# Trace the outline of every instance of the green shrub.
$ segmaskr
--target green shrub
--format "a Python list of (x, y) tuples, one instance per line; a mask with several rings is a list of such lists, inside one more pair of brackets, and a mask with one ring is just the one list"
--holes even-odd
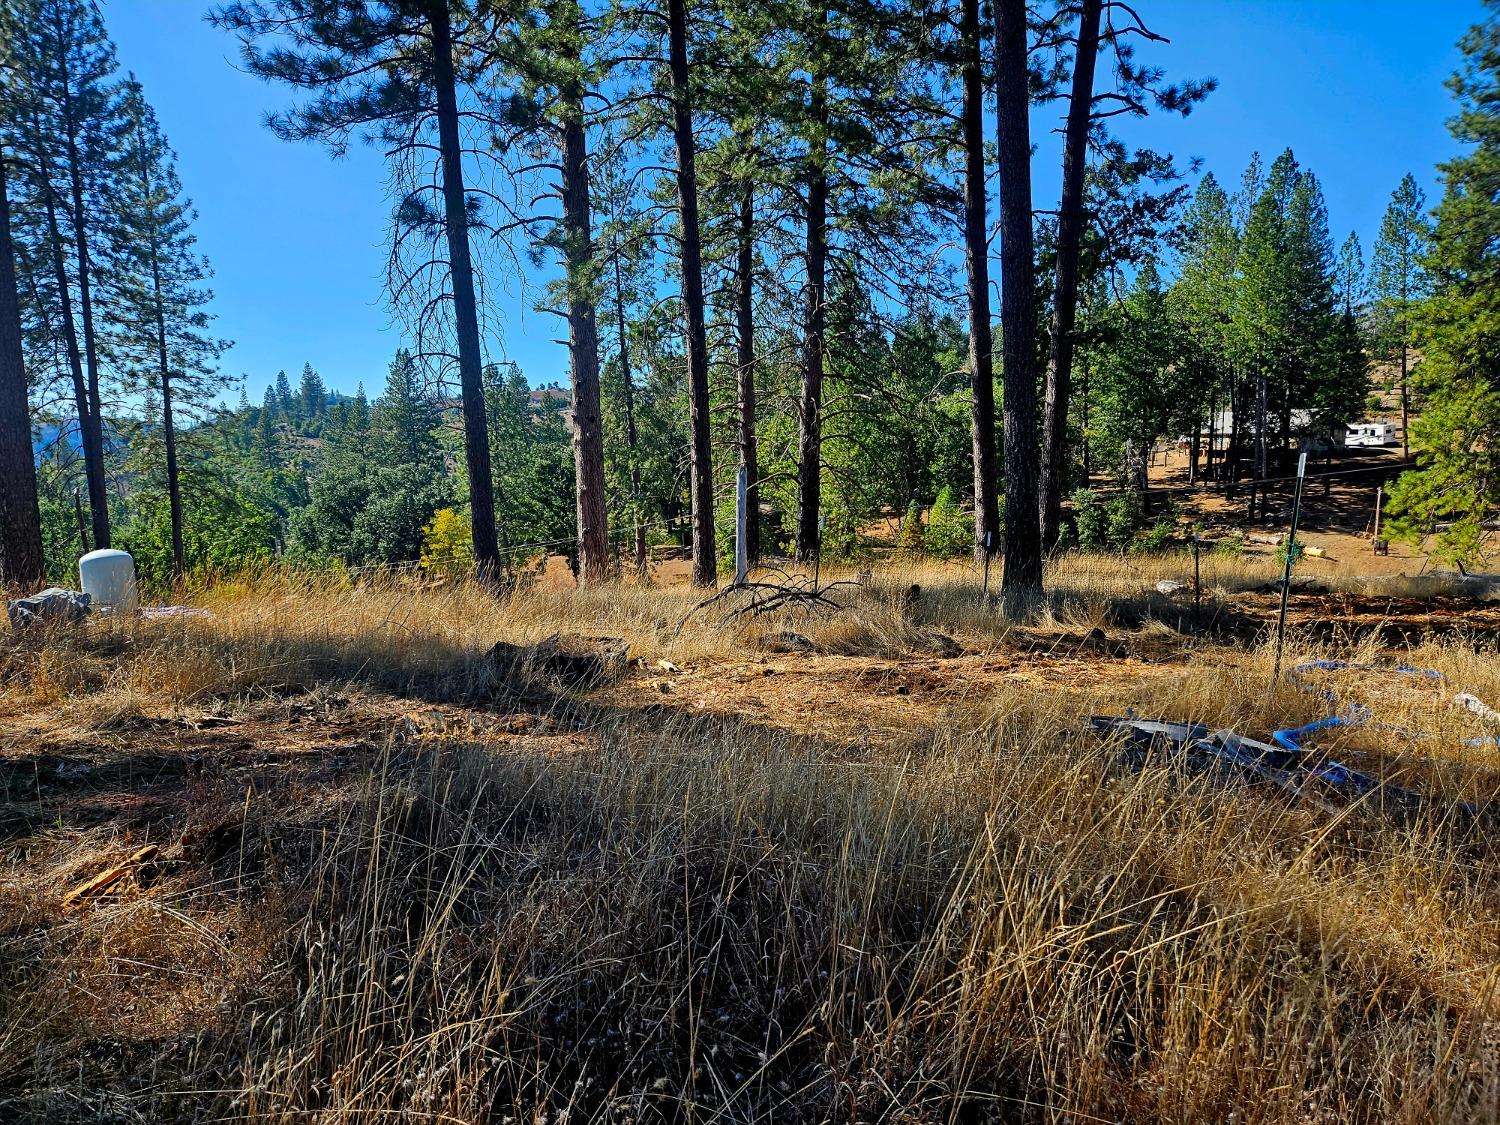
[(1142, 526), (1144, 514), (1140, 494), (1134, 490), (1125, 490), (1115, 497), (1105, 506), (1105, 536), (1109, 546), (1117, 550), (1125, 550), (1130, 547), (1137, 531)]
[(912, 558), (924, 556), (926, 552), (926, 543), (920, 507), (914, 499), (909, 506), (900, 526), (896, 546), (896, 554), (903, 558)]
[(859, 533), (860, 520), (858, 515), (843, 497), (835, 496), (827, 506), (821, 544), (821, 553), (826, 560), (854, 561), (862, 557), (866, 552)]
[(1105, 511), (1098, 494), (1091, 489), (1083, 488), (1074, 492), (1071, 498), (1077, 530), (1078, 546), (1085, 551), (1099, 550), (1107, 546)]
[(1130, 549), (1143, 553), (1163, 551), (1176, 539), (1177, 533), (1176, 521), (1168, 518), (1161, 518), (1147, 530), (1143, 536), (1134, 540)]
[(1243, 533), (1236, 532), (1228, 537), (1217, 542), (1212, 549), (1212, 554), (1219, 558), (1238, 558), (1244, 554), (1246, 541)]
[(939, 493), (929, 513), (924, 539), (926, 552), (936, 557), (947, 559), (967, 554), (972, 549), (974, 538), (974, 520), (972, 516), (961, 511), (954, 499), (951, 488), (945, 486)]

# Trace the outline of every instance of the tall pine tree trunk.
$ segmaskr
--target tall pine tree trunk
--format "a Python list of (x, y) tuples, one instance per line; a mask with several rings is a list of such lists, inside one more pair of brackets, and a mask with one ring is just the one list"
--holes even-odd
[(562, 146), (562, 198), (569, 309), (568, 315), (572, 381), (572, 443), (574, 451), (579, 558), (578, 581), (582, 587), (604, 582), (610, 575), (596, 310), (589, 275), (593, 252), (586, 144), (581, 90), (573, 89), (566, 96)]
[[(47, 167), (44, 163), (40, 172), (46, 184), (46, 210), (48, 225), (48, 251), (58, 292), (63, 334), (72, 386), (79, 438), (85, 461), (85, 483), (93, 506), (95, 474), (89, 468), (94, 455), (89, 440), (91, 408), (84, 371), (65, 260), (64, 246), (57, 217), (57, 210)], [(85, 533), (86, 524), (80, 520), (80, 543), (84, 551), (91, 549)], [(98, 478), (101, 484), (100, 503), (104, 503), (101, 472)]]
[(445, 220), (460, 370), (461, 405), (465, 439), (465, 457), (470, 493), (472, 543), (476, 568), (482, 579), (494, 579), (500, 566), (494, 507), (493, 481), (483, 388), (481, 351), (462, 164), (462, 153), (453, 62), (452, 32), (447, 0), (432, 0), (429, 8), (433, 55), (433, 76), (436, 96)]
[(1008, 613), (1029, 613), (1042, 593), (1042, 556), (1037, 495), (1038, 463), (1035, 368), (1035, 293), (1032, 220), (1026, 13), (1026, 0), (995, 0), (997, 51), (997, 123), (1000, 188), (1001, 281), (1002, 301), (1005, 486), (1008, 498), (1004, 531), (1005, 553), (1002, 594)]
[(980, 0), (962, 0), (963, 61), (962, 66), (963, 106), (962, 113), (965, 153), (964, 207), (965, 211), (965, 243), (970, 314), (969, 337), (969, 367), (972, 399), (971, 430), (975, 502), (975, 559), (979, 562), (999, 547), (998, 481), (995, 424), (993, 349), (989, 288), (989, 247), (986, 214), (986, 189), (983, 144), (982, 34), (980, 24)]
[(93, 315), (93, 274), (89, 243), (89, 228), (77, 140), (78, 125), (74, 119), (70, 82), (65, 51), (60, 55), (63, 62), (61, 106), (71, 194), (70, 220), (73, 228), (85, 372), (85, 394), (88, 407), (87, 416), (80, 419), (80, 430), (85, 456), (85, 470), (89, 494), (94, 545), (97, 550), (110, 547), (110, 529), (104, 462), (101, 386), (97, 340)]
[(740, 463), (745, 467), (748, 481), (745, 518), (746, 556), (752, 566), (758, 562), (760, 546), (758, 464), (756, 431), (755, 362), (753, 285), (754, 255), (754, 186), (749, 182), (743, 188), (739, 210), (737, 236), (737, 288), (736, 292), (738, 441)]
[(173, 581), (181, 581), (186, 569), (179, 469), (173, 408), (172, 384), (158, 252), (153, 244), (150, 254), (152, 274), (154, 316), (156, 327), (158, 378), (162, 399), (162, 418), (168, 491)]
[(647, 556), (645, 526), (642, 508), (642, 484), (637, 450), (638, 436), (634, 411), (634, 388), (629, 356), (628, 334), (619, 253), (618, 249), (614, 256), (615, 288), (615, 307), (619, 357), (622, 383), (622, 402), (624, 414), (634, 536), (633, 551), (634, 570), (638, 577), (644, 578), (647, 574)]
[(717, 579), (717, 566), (713, 500), (709, 386), (707, 366), (706, 324), (697, 193), (695, 141), (693, 136), (687, 51), (687, 18), (684, 0), (669, 0), (668, 9), (670, 62), (673, 92), (673, 132), (676, 156), (681, 244), (682, 291), (687, 323), (687, 352), (690, 407), (690, 487), (692, 527), (693, 585), (713, 586)]
[(1083, 196), (1102, 0), (1082, 0), (1065, 137), (1056, 255), (1055, 286), (1046, 387), (1041, 468), (1040, 532), (1045, 549), (1056, 545), (1060, 528), (1062, 499), (1068, 469), (1067, 426), (1073, 360), (1079, 268), (1079, 250), (1085, 221)]
[(12, 242), (4, 155), (0, 152), (0, 584), (28, 590), (42, 583), (44, 575), (41, 529), (21, 335), (20, 318)]
[(820, 150), (810, 164), (806, 189), (806, 280), (801, 382), (799, 401), (798, 521), (796, 539), (796, 557), (803, 562), (814, 560), (820, 552), (821, 456), (821, 433), (826, 319), (827, 229), (828, 191), (826, 141), (822, 138), (827, 118), (827, 78), (821, 75), (814, 77), (809, 111)]

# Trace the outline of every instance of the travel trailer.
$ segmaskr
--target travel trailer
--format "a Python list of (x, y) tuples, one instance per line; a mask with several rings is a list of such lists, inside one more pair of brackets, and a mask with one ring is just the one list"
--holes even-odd
[(1352, 423), (1348, 426), (1344, 444), (1349, 447), (1374, 446), (1390, 446), (1398, 443), (1395, 426), (1389, 423), (1373, 422)]

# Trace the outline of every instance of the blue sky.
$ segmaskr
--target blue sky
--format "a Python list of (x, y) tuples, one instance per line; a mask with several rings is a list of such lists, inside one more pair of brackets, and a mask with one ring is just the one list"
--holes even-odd
[[(214, 269), (219, 332), (237, 341), (223, 362), (227, 372), (244, 375), (253, 400), (283, 367), (294, 377), (309, 360), (333, 388), (350, 393), (361, 380), (374, 393), (401, 338), (381, 300), (388, 209), (383, 159), (373, 150), (355, 147), (339, 162), (318, 145), (277, 141), (261, 124), (265, 112), (286, 105), (289, 95), (239, 71), (234, 39), (204, 23), (198, 0), (105, 0), (105, 16), (124, 68), (136, 71), (179, 157), (179, 172), (199, 211), (198, 238)], [(1355, 229), (1369, 252), (1390, 192), (1408, 170), (1437, 199), (1435, 164), (1456, 151), (1443, 125), (1453, 106), (1443, 82), (1458, 64), (1456, 41), (1481, 16), (1480, 0), (1139, 0), (1138, 10), (1171, 44), (1142, 50), (1142, 59), (1163, 65), (1171, 76), (1218, 77), (1220, 88), (1188, 118), (1121, 122), (1126, 140), (1198, 159), (1228, 187), (1235, 186), (1252, 150), (1269, 160), (1288, 146), (1323, 183), (1336, 245)], [(515, 292), (495, 294), (504, 337), (488, 341), (492, 358), (518, 361), (533, 385), (567, 378), (559, 324)], [(1034, 123), (1036, 206), (1054, 205), (1062, 138), (1051, 131), (1060, 106), (1038, 115)]]

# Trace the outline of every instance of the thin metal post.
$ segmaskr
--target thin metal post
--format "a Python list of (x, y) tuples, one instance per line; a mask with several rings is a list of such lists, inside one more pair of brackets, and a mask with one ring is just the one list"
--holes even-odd
[(1200, 557), (1200, 542), (1198, 533), (1195, 529), (1192, 535), (1192, 551), (1194, 566), (1194, 589), (1195, 611), (1201, 610), (1201, 580)]
[(818, 519), (818, 531), (814, 564), (814, 578), (813, 587), (815, 592), (819, 589), (821, 562), (821, 549), (824, 531), (826, 524), (826, 514), (820, 511)]
[(1300, 455), (1295, 490), (1291, 529), (1286, 548), (1286, 557), (1282, 582), (1273, 671), (1273, 687), (1279, 675), (1282, 658), (1292, 570), (1297, 551), (1296, 539), (1300, 517), (1300, 511), (1308, 452), (1304, 449)]

